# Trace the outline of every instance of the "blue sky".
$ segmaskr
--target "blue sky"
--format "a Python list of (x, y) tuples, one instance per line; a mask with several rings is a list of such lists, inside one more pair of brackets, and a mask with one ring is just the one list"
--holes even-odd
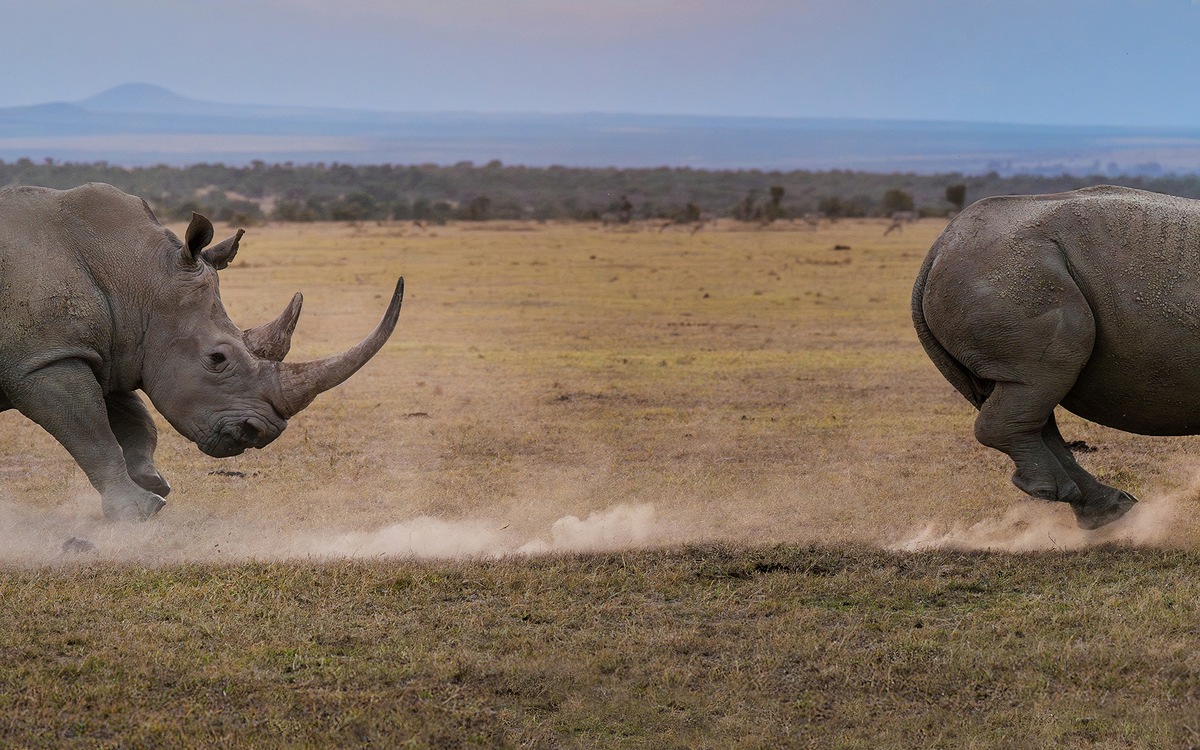
[(544, 0), (338, 0), (40, 0), (0, 0), (6, 39), (0, 50), (0, 106), (77, 100), (123, 82), (152, 82), (199, 100), (409, 111), (611, 112), (955, 120), (1023, 123), (1200, 126), (1200, 0)]

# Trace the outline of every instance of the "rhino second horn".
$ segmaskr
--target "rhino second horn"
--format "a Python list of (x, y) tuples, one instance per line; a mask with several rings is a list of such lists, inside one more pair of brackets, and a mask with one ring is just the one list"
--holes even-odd
[(381, 321), (369, 336), (347, 351), (314, 361), (299, 363), (278, 363), (282, 402), (278, 406), (282, 416), (289, 418), (309, 405), (319, 394), (336, 386), (347, 379), (377, 353), (387, 341), (396, 326), (403, 298), (404, 281), (402, 276), (398, 281), (391, 301)]
[(283, 312), (273, 321), (243, 331), (243, 340), (248, 349), (259, 358), (277, 362), (281, 362), (290, 350), (291, 338), (297, 324), (303, 301), (302, 293), (297, 292)]

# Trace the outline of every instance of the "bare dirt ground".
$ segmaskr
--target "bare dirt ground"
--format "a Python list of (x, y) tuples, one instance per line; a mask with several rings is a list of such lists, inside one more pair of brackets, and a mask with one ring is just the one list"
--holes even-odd
[(1200, 537), (1194, 516), (1192, 440), (1135, 437), (1064, 417), (1064, 433), (1091, 446), (1084, 465), (1144, 498), (1129, 520), (1095, 534), (1075, 530), (1068, 508), (1028, 500), (1008, 483), (1009, 461), (972, 439), (973, 411), (926, 360), (909, 323), (908, 299), (916, 267), (943, 224), (928, 219), (886, 237), (878, 220), (751, 230), (732, 224), (657, 232), (575, 225), (491, 224), (420, 228), (410, 225), (281, 225), (251, 228), (236, 263), (222, 273), (222, 295), (233, 320), (246, 328), (273, 317), (297, 289), (306, 300), (291, 359), (315, 358), (353, 344), (375, 324), (396, 276), (405, 275), (409, 291), (393, 341), (361, 372), (299, 415), (276, 443), (233, 459), (208, 459), (163, 423), (158, 465), (175, 487), (166, 509), (151, 524), (108, 526), (82, 473), (49, 437), (14, 411), (0, 414), (0, 455), (4, 455), (0, 561), (55, 562), (68, 536), (91, 539), (100, 558), (151, 562), (411, 555), (446, 556), (626, 548), (700, 542), (862, 544), (903, 549), (943, 546), (1021, 550), (1066, 549), (1112, 542), (1190, 547)]

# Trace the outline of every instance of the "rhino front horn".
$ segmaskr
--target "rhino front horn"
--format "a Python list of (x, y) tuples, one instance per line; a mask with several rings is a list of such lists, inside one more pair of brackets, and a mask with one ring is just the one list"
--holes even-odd
[(292, 335), (298, 322), (303, 300), (301, 293), (297, 292), (283, 312), (273, 321), (243, 331), (243, 340), (249, 350), (257, 357), (281, 363), (290, 349)]
[(278, 407), (283, 417), (289, 418), (306, 407), (321, 393), (334, 387), (343, 382), (359, 369), (381, 349), (395, 328), (403, 301), (404, 281), (402, 276), (398, 281), (391, 301), (382, 319), (373, 332), (358, 344), (345, 352), (310, 362), (296, 363), (278, 362), (280, 381), (281, 401)]

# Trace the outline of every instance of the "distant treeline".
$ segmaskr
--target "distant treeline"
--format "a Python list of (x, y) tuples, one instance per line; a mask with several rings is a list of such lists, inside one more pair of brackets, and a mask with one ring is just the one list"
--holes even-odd
[(850, 171), (710, 171), (685, 168), (617, 169), (506, 166), (497, 161), (486, 164), (356, 166), (341, 164), (294, 165), (256, 162), (244, 167), (204, 164), (181, 168), (165, 166), (126, 168), (103, 163), (63, 163), (23, 159), (10, 163), (0, 161), (0, 186), (27, 185), (66, 188), (93, 181), (107, 182), (149, 201), (161, 218), (184, 219), (194, 210), (221, 221), (249, 224), (264, 220), (309, 221), (422, 220), (427, 221), (507, 219), (522, 220), (606, 220), (671, 219), (685, 221), (707, 216), (766, 221), (821, 213), (832, 217), (886, 216), (897, 210), (915, 210), (925, 215), (942, 215), (989, 195), (1057, 192), (1100, 183), (1118, 184), (1193, 198), (1200, 197), (1200, 176), (1115, 177), (1087, 176), (1037, 176), (884, 174)]

